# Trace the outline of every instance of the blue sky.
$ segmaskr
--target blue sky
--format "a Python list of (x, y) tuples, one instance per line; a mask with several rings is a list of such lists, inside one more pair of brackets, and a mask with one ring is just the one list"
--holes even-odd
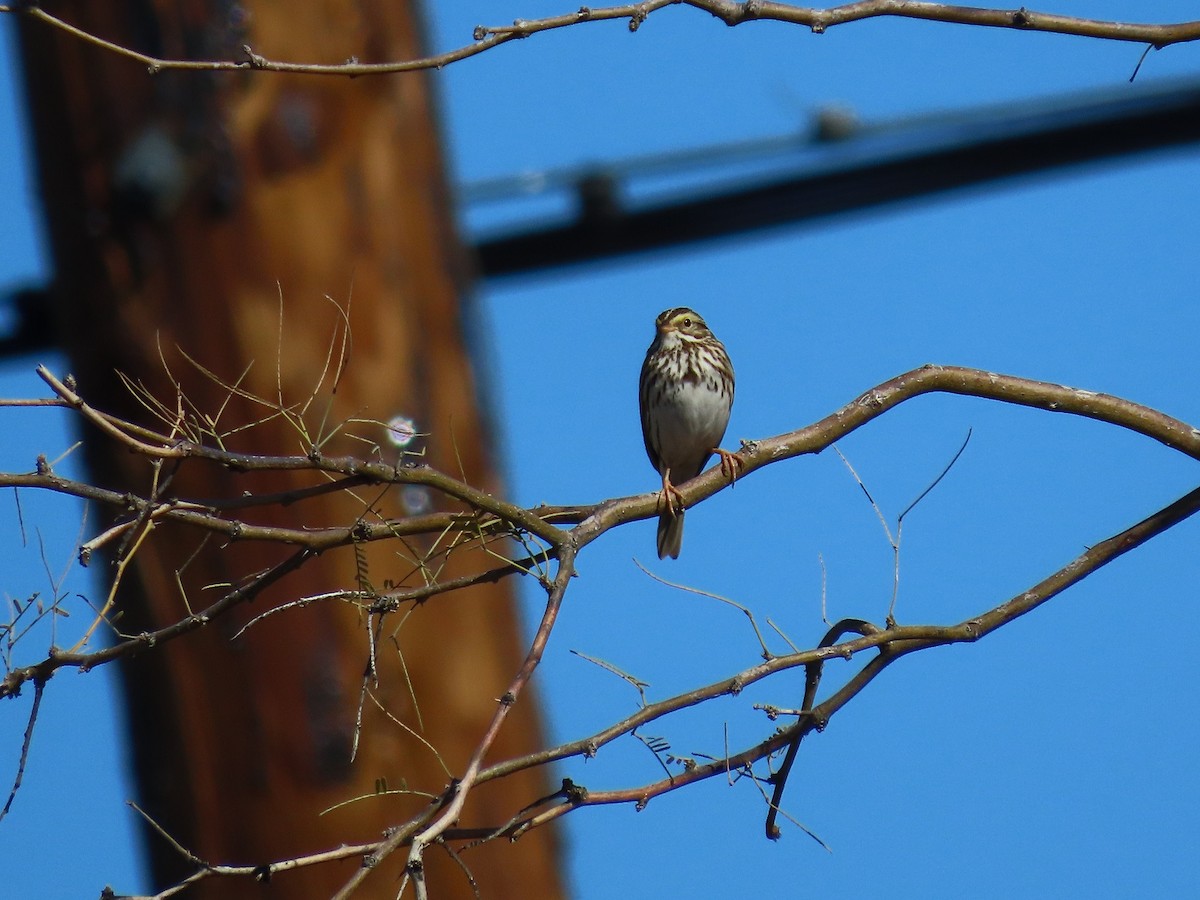
[[(1200, 320), (1196, 259), (1200, 154), (1192, 147), (993, 185), (911, 204), (647, 258), (480, 286), (477, 298), (489, 349), (482, 376), (495, 400), (510, 491), (519, 502), (582, 502), (651, 490), (657, 481), (640, 445), (635, 380), (657, 311), (680, 304), (696, 306), (731, 351), (739, 389), (726, 446), (807, 425), (885, 379), (927, 362), (978, 367), (1114, 393), (1200, 425), (1194, 346)], [(1200, 841), (1196, 681), (1200, 664), (1175, 623), (1193, 612), (1200, 575), (1200, 524), (1188, 521), (982, 643), (920, 654), (897, 663), (802, 749), (784, 807), (833, 848), (828, 854), (792, 826), (777, 845), (762, 838), (763, 800), (751, 786), (718, 780), (632, 808), (587, 809), (567, 817), (566, 847), (576, 898), (858, 895), (1011, 897), (1181, 895), (1193, 892)], [(1102, 88), (1125, 92), (1140, 46), (883, 19), (838, 27), (821, 36), (777, 24), (730, 28), (686, 8), (653, 14), (635, 36), (618, 23), (586, 25), (508, 45), (437, 74), (449, 166), (456, 182), (786, 133), (823, 105), (841, 103), (869, 121)], [(631, 688), (568, 651), (601, 657), (648, 682), (654, 699), (729, 675), (756, 662), (754, 635), (732, 609), (649, 581), (632, 558), (668, 578), (733, 597), (804, 645), (821, 638), (821, 558), (827, 573), (829, 615), (883, 620), (890, 595), (892, 556), (876, 517), (832, 452), (764, 469), (690, 513), (681, 560), (655, 561), (652, 522), (635, 524), (590, 546), (538, 679), (554, 740), (577, 739), (635, 708)], [(891, 517), (920, 492), (973, 429), (971, 444), (949, 477), (905, 522), (898, 619), (950, 624), (993, 606), (1184, 493), (1200, 482), (1195, 464), (1154, 443), (1101, 425), (959, 397), (927, 397), (905, 405), (839, 444)], [(136, 862), (111, 671), (56, 676), (48, 688), (24, 784), (0, 841), (0, 864), (18, 896), (72, 897), (145, 887)], [(0, 285), (46, 275), (11, 79), (12, 22), (0, 18), (5, 36), (0, 102), (5, 238), (0, 245)], [(71, 503), (22, 495), (29, 546), (22, 549), (11, 497), (0, 500), (0, 566), (9, 597), (48, 590), (34, 525), (56, 573), (69, 561), (82, 513)], [(679, 754), (711, 753), (759, 739), (771, 729), (750, 703), (795, 704), (801, 689), (793, 676), (654, 726)], [(430, 13), (433, 48), (468, 42), (473, 27), (564, 11), (562, 4), (489, 0)], [(662, 771), (644, 747), (628, 738), (560, 772), (594, 789), (650, 782)], [(29, 469), (37, 452), (55, 457), (72, 441), (52, 414), (7, 411), (0, 462), (8, 470)], [(1192, 3), (1061, 3), (1054, 10), (1103, 17), (1188, 18)], [(0, 775), (11, 778), (32, 692), (0, 710)], [(1152, 53), (1137, 84), (1200, 72), (1195, 46)], [(3, 364), (0, 394), (42, 395), (33, 367), (42, 357)], [(494, 227), (493, 210), (465, 213), (466, 228)]]

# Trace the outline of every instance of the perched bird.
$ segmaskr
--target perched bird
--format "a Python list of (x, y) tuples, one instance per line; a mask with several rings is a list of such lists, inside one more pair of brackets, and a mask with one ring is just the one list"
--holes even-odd
[(656, 335), (648, 350), (641, 371), (639, 393), (641, 421), (646, 452), (662, 478), (663, 504), (657, 531), (658, 558), (678, 558), (682, 540), (684, 511), (681, 497), (676, 487), (700, 474), (714, 452), (721, 456), (721, 468), (732, 481), (741, 460), (718, 446), (725, 433), (734, 397), (734, 370), (724, 346), (712, 333), (702, 317), (690, 308), (680, 307), (663, 311), (656, 319)]

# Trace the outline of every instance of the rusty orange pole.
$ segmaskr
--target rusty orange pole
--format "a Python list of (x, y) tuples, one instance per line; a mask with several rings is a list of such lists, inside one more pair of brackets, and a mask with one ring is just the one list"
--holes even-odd
[[(319, 381), (341, 316), (331, 299), (350, 310), (351, 359), (334, 395), (310, 409), (310, 426), (327, 431), (345, 420), (408, 416), (425, 433), (428, 462), (488, 490), (500, 491), (464, 334), (462, 304), (469, 271), (453, 227), (428, 79), (420, 74), (355, 80), (256, 73), (149, 73), (134, 63), (26, 19), (19, 29), (41, 182), (55, 263), (57, 318), (80, 392), (96, 407), (141, 420), (148, 416), (116, 373), (123, 373), (172, 406), (178, 377), (191, 405), (230, 426), (265, 419), (266, 411), (199, 373), (179, 351), (258, 396), (300, 402)], [(382, 786), (438, 792), (462, 766), (522, 656), (513, 598), (507, 585), (482, 586), (429, 602), (404, 620), (387, 620), (378, 651), (380, 704), (421, 736), (419, 741), (368, 701), (357, 759), (349, 759), (367, 656), (367, 630), (356, 610), (340, 604), (315, 605), (270, 617), (234, 642), (235, 628), (277, 602), (368, 578), (376, 587), (414, 577), (409, 560), (429, 547), (392, 541), (321, 555), (238, 615), (131, 661), (122, 668), (141, 803), (180, 843), (211, 863), (256, 864), (370, 839), (429, 802), (421, 796), (370, 797), (322, 815), (323, 810)], [(74, 0), (55, 4), (55, 14), (111, 41), (164, 56), (239, 58), (244, 44), (272, 57), (319, 62), (412, 58), (421, 55), (419, 17), (407, 2), (98, 4)], [(119, 627), (131, 633), (176, 621), (207, 598), (206, 586), (229, 583), (279, 561), (287, 551), (274, 546), (202, 544), (196, 532), (166, 530), (145, 544), (119, 600)], [(539, 829), (515, 844), (493, 842), (462, 857), (486, 897), (561, 897), (554, 833)], [(352, 523), (369, 502), (381, 515), (398, 516), (421, 497), (362, 492), (246, 511), (251, 521), (296, 526)], [(234, 497), (295, 486), (285, 478), (262, 479), (189, 463), (176, 474), (172, 493), (200, 497)], [(471, 825), (498, 824), (548, 789), (539, 775), (486, 786), (473, 796)], [(97, 480), (144, 491), (150, 475), (145, 460), (104, 442), (90, 441), (88, 459)], [(229, 446), (261, 454), (306, 452), (299, 430), (277, 417), (228, 437)], [(358, 860), (278, 875), (280, 897), (328, 898)], [(493, 754), (494, 759), (535, 749), (542, 739), (535, 706), (524, 696)], [(448, 854), (431, 852), (426, 867), (438, 898), (475, 896), (469, 881)], [(263, 886), (246, 880), (211, 879), (187, 896), (259, 899)], [(166, 884), (190, 869), (164, 842), (150, 836), (156, 878)], [(368, 879), (364, 896), (395, 897), (401, 858)], [(370, 445), (335, 436), (321, 448), (327, 454), (371, 455)], [(454, 553), (443, 578), (481, 567), (482, 553)]]

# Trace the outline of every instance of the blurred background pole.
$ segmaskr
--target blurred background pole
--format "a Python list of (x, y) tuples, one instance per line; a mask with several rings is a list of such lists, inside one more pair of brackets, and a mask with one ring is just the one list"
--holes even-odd
[[(220, 427), (260, 423), (228, 438), (228, 447), (259, 453), (305, 453), (309, 444), (295, 427), (195, 369), (179, 351), (254, 395), (300, 403), (325, 378), (307, 417), (315, 440), (348, 419), (409, 418), (424, 435), (427, 461), (488, 490), (498, 490), (491, 444), (464, 338), (462, 305), (469, 272), (452, 223), (428, 78), (420, 74), (352, 80), (332, 77), (148, 72), (138, 65), (26, 18), (19, 34), (55, 280), (52, 292), (57, 328), (84, 398), (101, 409), (149, 421), (119, 372), (174, 409), (178, 381), (194, 410), (220, 417)], [(367, 700), (358, 757), (351, 763), (356, 711), (369, 655), (365, 623), (351, 606), (328, 604), (277, 614), (232, 641), (237, 627), (279, 602), (328, 588), (415, 583), (412, 563), (432, 542), (389, 542), (324, 554), (236, 616), (127, 663), (122, 671), (140, 804), (180, 843), (207, 861), (256, 864), (370, 839), (429, 802), (421, 795), (372, 796), (322, 815), (328, 807), (381, 788), (439, 792), (463, 764), (521, 656), (515, 605), (507, 585), (479, 586), (385, 620), (379, 651), (379, 705), (423, 736), (442, 759)], [(116, 43), (172, 58), (240, 58), (245, 44), (270, 57), (311, 62), (384, 61), (422, 55), (419, 12), (402, 0), (334, 4), (246, 3), (98, 4), (74, 0), (52, 4), (53, 14)], [(158, 530), (136, 553), (136, 569), (119, 596), (119, 628), (128, 634), (163, 626), (214, 600), (213, 589), (276, 563), (288, 552), (278, 547), (205, 543), (196, 532)], [(554, 833), (540, 828), (512, 846), (503, 840), (465, 853), (463, 861), (488, 898), (560, 895)], [(307, 526), (352, 523), (369, 502), (384, 517), (442, 503), (438, 497), (363, 490), (356, 499), (341, 495), (245, 510), (246, 521)], [(188, 463), (176, 475), (169, 491), (180, 496), (226, 498), (299, 486), (287, 477), (255, 478)], [(483, 787), (464, 826), (498, 824), (549, 788), (534, 775)], [(145, 491), (151, 477), (146, 461), (100, 441), (85, 448), (94, 479)], [(288, 898), (329, 897), (359, 860), (276, 876)], [(541, 745), (534, 695), (524, 694), (492, 757), (506, 757)], [(432, 852), (426, 864), (439, 898), (475, 896), (463, 869), (445, 853)], [(334, 437), (321, 447), (325, 454), (398, 454), (377, 426), (355, 425), (367, 443)], [(349, 309), (350, 359), (331, 401), (327, 351), (343, 320), (336, 304)], [(157, 882), (176, 879), (191, 868), (158, 837), (148, 837)], [(262, 884), (212, 879), (189, 896), (262, 897)], [(394, 897), (401, 860), (397, 858), (369, 879), (365, 896)], [(463, 548), (438, 575), (447, 578), (488, 564), (483, 553)]]

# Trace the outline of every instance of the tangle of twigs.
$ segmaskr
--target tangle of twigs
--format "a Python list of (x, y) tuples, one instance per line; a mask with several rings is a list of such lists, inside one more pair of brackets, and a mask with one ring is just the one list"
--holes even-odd
[[(657, 515), (657, 494), (640, 494), (581, 506), (521, 508), (419, 462), (396, 465), (347, 457), (253, 455), (226, 448), (185, 415), (169, 428), (155, 432), (90, 407), (76, 386), (38, 369), (53, 396), (39, 400), (0, 401), (0, 408), (66, 407), (98, 430), (99, 439), (116, 441), (145, 459), (152, 474), (147, 490), (138, 496), (60, 477), (43, 458), (31, 473), (0, 473), (0, 486), (80, 496), (117, 514), (118, 522), (81, 545), (81, 556), (119, 544), (118, 559), (129, 559), (160, 524), (176, 523), (217, 538), (272, 542), (292, 549), (281, 562), (224, 588), (210, 604), (153, 633), (119, 636), (110, 646), (91, 650), (86, 638), (70, 649), (53, 648), (42, 659), (23, 665), (6, 664), (0, 698), (15, 696), (32, 681), (39, 702), (59, 668), (87, 670), (135, 652), (157, 651), (247, 602), (322, 551), (420, 534), (440, 537), (447, 554), (460, 544), (516, 537), (516, 551), (469, 575), (376, 590), (359, 570), (354, 588), (295, 598), (258, 615), (242, 631), (269, 615), (294, 614), (313, 602), (352, 602), (368, 617), (373, 642), (383, 617), (483, 581), (526, 575), (545, 589), (545, 606), (535, 635), (462, 770), (417, 814), (392, 828), (383, 840), (270, 863), (271, 872), (355, 856), (374, 863), (404, 848), (407, 855), (406, 877), (420, 899), (427, 895), (422, 860), (428, 847), (516, 837), (579, 808), (612, 803), (646, 804), (650, 799), (712, 777), (750, 777), (764, 795), (767, 837), (778, 837), (783, 792), (804, 736), (824, 725), (892, 663), (914, 652), (954, 643), (974, 642), (1036, 608), (1115, 559), (1200, 511), (1200, 487), (1094, 546), (1040, 582), (957, 624), (879, 624), (848, 618), (833, 625), (816, 647), (772, 653), (751, 610), (718, 595), (705, 595), (733, 606), (750, 620), (762, 659), (709, 684), (657, 701), (646, 699), (645, 683), (600, 660), (591, 660), (636, 687), (640, 698), (636, 711), (589, 736), (512, 759), (484, 764), (505, 721), (537, 669), (576, 571), (576, 558), (590, 543), (614, 528)], [(880, 384), (819, 421), (789, 433), (742, 444), (740, 479), (788, 459), (818, 452), (901, 404), (931, 392), (957, 394), (1092, 419), (1139, 434), (1200, 461), (1200, 431), (1153, 409), (1110, 395), (967, 368), (926, 365)], [(726, 748), (721, 756), (694, 758), (665, 755), (668, 745), (637, 730), (681, 710), (740, 691), (776, 673), (801, 667), (806, 671), (806, 692), (798, 709), (763, 708), (770, 720), (794, 716), (794, 721), (741, 748)], [(605, 745), (626, 734), (639, 738), (658, 759), (666, 777), (604, 792), (570, 782), (486, 828), (463, 829), (457, 824), (476, 786), (569, 757), (594, 755)], [(249, 519), (256, 509), (329, 491), (410, 484), (440, 493), (461, 509), (370, 523), (362, 519), (301, 530), (258, 525)], [(234, 471), (302, 471), (313, 475), (313, 485), (267, 497), (204, 500), (174, 495), (163, 463), (176, 467), (216, 465)], [(176, 844), (195, 872), (156, 896), (165, 898), (209, 877), (262, 877), (262, 867), (231, 866), (205, 861)], [(678, 487), (685, 507), (696, 505), (729, 485), (718, 466)], [(826, 659), (853, 660), (865, 652), (868, 659), (821, 703), (815, 703)], [(336, 897), (350, 897), (370, 871), (365, 865), (348, 880)], [(35, 705), (9, 805), (20, 783), (36, 712)], [(107, 622), (107, 604), (99, 608), (87, 637)], [(765, 763), (770, 775), (754, 774)]]

